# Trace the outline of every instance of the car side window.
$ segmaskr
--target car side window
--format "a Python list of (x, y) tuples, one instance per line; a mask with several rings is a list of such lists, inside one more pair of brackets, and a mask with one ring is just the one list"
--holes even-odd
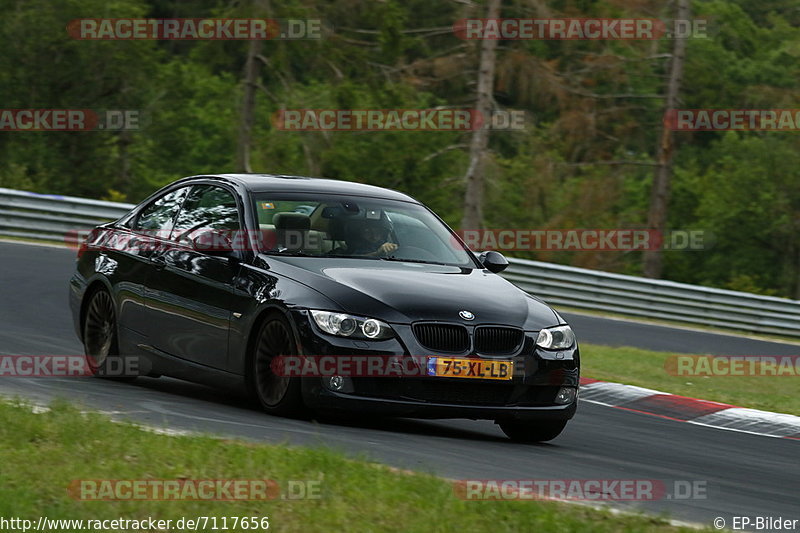
[(173, 191), (153, 201), (142, 210), (136, 218), (133, 228), (134, 230), (153, 231), (160, 233), (167, 232), (164, 236), (168, 235), (171, 230), (174, 219), (190, 187), (184, 187)]
[(236, 231), (241, 229), (239, 210), (234, 195), (229, 191), (221, 187), (210, 185), (200, 185), (192, 188), (186, 200), (173, 228), (172, 239), (186, 242), (195, 236), (202, 230)]

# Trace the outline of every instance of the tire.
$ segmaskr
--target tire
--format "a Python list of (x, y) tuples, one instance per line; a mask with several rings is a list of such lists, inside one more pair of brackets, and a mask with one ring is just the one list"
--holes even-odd
[(300, 378), (295, 377), (277, 376), (271, 367), (274, 357), (298, 355), (297, 345), (291, 326), (285, 318), (277, 314), (272, 314), (265, 319), (258, 330), (250, 360), (250, 368), (248, 374), (248, 388), (263, 410), (270, 414), (289, 417), (298, 417), (307, 414), (302, 398)]
[(510, 421), (498, 421), (498, 424), (504, 433), (513, 441), (517, 442), (530, 443), (550, 441), (558, 436), (566, 426), (567, 420), (555, 420), (553, 421), (530, 422)]
[(119, 375), (119, 371), (109, 367), (110, 361), (116, 360), (124, 364), (119, 353), (115, 305), (111, 296), (107, 290), (101, 289), (95, 291), (90, 295), (84, 316), (83, 337), (84, 350), (87, 367), (93, 376), (127, 382), (135, 380), (136, 376)]

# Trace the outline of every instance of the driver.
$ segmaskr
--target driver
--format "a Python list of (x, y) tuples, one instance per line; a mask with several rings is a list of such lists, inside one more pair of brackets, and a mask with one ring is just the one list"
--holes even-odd
[(388, 219), (382, 217), (378, 219), (354, 220), (349, 224), (346, 241), (347, 245), (347, 252), (354, 255), (381, 256), (389, 254), (398, 249), (398, 244), (391, 242), (391, 224)]

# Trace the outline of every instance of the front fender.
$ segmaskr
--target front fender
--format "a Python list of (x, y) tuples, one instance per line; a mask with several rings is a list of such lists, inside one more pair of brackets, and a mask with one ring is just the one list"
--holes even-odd
[(240, 272), (234, 281), (232, 296), (233, 301), (229, 341), (229, 371), (242, 375), (246, 374), (247, 355), (251, 347), (251, 341), (262, 318), (270, 312), (276, 311), (281, 313), (292, 326), (296, 340), (300, 341), (296, 323), (290, 314), (293, 309), (317, 308), (335, 310), (340, 310), (340, 306), (313, 288), (265, 269), (243, 264)]

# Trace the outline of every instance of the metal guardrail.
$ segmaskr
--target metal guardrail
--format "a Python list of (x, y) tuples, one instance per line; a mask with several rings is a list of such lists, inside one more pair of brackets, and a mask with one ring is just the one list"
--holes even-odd
[[(549, 263), (509, 258), (509, 267), (502, 275), (527, 292), (539, 296), (552, 305), (605, 312), (650, 319), (660, 319), (741, 331), (800, 337), (800, 301), (610, 273)], [(0, 235), (70, 243), (82, 232), (104, 222), (118, 218), (130, 210), (134, 205), (65, 196), (46, 195), (0, 188)]]
[(117, 219), (135, 206), (130, 204), (103, 201), (67, 196), (38, 194), (31, 192), (0, 188), (0, 235), (21, 238), (26, 238), (72, 244), (80, 233), (107, 221)]
[(642, 318), (667, 320), (740, 331), (800, 337), (800, 301), (674, 282), (616, 274), (549, 263), (509, 258), (510, 265), (502, 275), (527, 292), (538, 296), (555, 306), (610, 312)]

